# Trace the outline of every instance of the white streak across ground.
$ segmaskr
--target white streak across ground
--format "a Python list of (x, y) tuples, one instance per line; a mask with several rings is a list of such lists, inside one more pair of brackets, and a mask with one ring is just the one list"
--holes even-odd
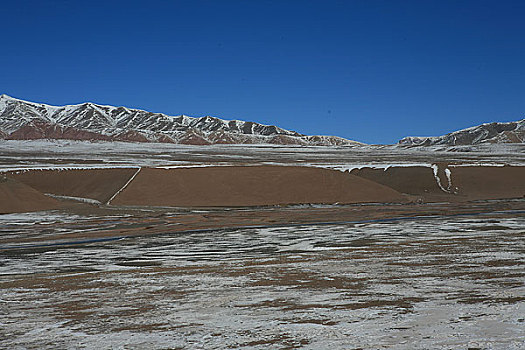
[(106, 205), (109, 205), (112, 200), (122, 191), (131, 183), (141, 170), (143, 168), (138, 168), (137, 170), (124, 185), (106, 202)]
[(91, 204), (95, 204), (97, 205), (102, 203), (99, 200), (83, 197), (65, 196), (61, 195), (57, 195), (49, 193), (45, 193), (45, 195), (56, 199), (62, 199), (76, 201)]

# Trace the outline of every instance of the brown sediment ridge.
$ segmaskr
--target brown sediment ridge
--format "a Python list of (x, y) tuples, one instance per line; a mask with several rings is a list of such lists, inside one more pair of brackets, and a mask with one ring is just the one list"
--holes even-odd
[[(522, 198), (525, 194), (525, 167), (517, 166), (494, 167), (490, 166), (456, 166), (437, 163), (437, 179), (432, 168), (419, 166), (411, 167), (392, 167), (385, 170), (368, 168), (356, 169), (349, 173), (320, 168), (293, 166), (269, 166), (265, 165), (183, 168), (166, 169), (158, 168), (143, 168), (137, 173), (138, 168), (121, 168), (57, 170), (36, 170), (9, 172), (4, 175), (16, 181), (2, 185), (4, 193), (0, 198), (0, 205), (5, 212), (35, 211), (52, 208), (59, 203), (43, 194), (94, 199), (104, 204), (112, 198), (111, 204), (115, 206), (218, 207), (262, 206), (311, 203), (400, 203), (420, 199), (426, 202), (454, 202), (493, 199)], [(13, 195), (15, 189), (28, 195)], [(450, 183), (446, 172), (450, 175)], [(22, 184), (26, 185), (22, 191)]]
[[(419, 166), (411, 167), (393, 167), (386, 169), (363, 168), (351, 170), (351, 174), (382, 184), (403, 193), (414, 195), (427, 200), (466, 201), (479, 200), (521, 198), (525, 197), (525, 167), (521, 166), (458, 166), (443, 164), (436, 164), (438, 169), (437, 176), (442, 187), (440, 187), (432, 168)], [(445, 172), (448, 169), (450, 176), (450, 183)]]
[(371, 202), (407, 202), (405, 196), (393, 189), (366, 179), (345, 173), (328, 169), (293, 166), (231, 166), (227, 167), (208, 167), (163, 169), (143, 168), (127, 187), (112, 200), (111, 204), (116, 205), (199, 207), (224, 206), (228, 207), (310, 203), (348, 203)]
[(7, 173), (7, 176), (23, 183), (43, 193), (47, 193), (55, 195), (94, 199), (104, 203), (112, 197), (119, 189), (123, 187), (126, 183), (137, 170), (136, 168), (107, 168), (103, 169), (58, 169), (34, 170), (14, 172)]
[(353, 175), (359, 176), (384, 185), (394, 189), (402, 193), (417, 195), (432, 194), (436, 194), (440, 195), (444, 193), (439, 187), (434, 177), (432, 168), (421, 166), (415, 166), (411, 167), (391, 167), (387, 169), (368, 168), (354, 169), (350, 172)]
[(58, 201), (49, 197), (26, 185), (12, 179), (7, 178), (0, 174), (0, 214), (5, 214), (21, 212), (26, 212), (56, 209), (64, 206)]
[(525, 167), (511, 166), (496, 167), (478, 166), (463, 166), (459, 167), (450, 167), (452, 184), (457, 190), (457, 196), (466, 196), (469, 200), (484, 199), (517, 198), (525, 198)]

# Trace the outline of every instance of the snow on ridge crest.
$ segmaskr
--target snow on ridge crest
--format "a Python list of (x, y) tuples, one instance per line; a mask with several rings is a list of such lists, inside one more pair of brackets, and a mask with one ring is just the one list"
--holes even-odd
[[(87, 102), (79, 104), (60, 106), (52, 106), (40, 103), (24, 101), (9, 96), (4, 94), (1, 99), (0, 110), (1, 116), (9, 106), (15, 104), (20, 106), (33, 107), (41, 109), (46, 109), (49, 113), (44, 113), (35, 111), (39, 118), (48, 121), (52, 121), (62, 125), (76, 127), (85, 127), (90, 124), (91, 128), (116, 127), (123, 120), (128, 119), (128, 124), (135, 125), (150, 131), (155, 131), (155, 122), (162, 120), (168, 121), (178, 126), (202, 126), (213, 131), (214, 128), (212, 124), (226, 131), (231, 131), (227, 124), (232, 121), (210, 116), (196, 117), (192, 117), (182, 114), (178, 116), (171, 116), (161, 113), (154, 113), (138, 109), (105, 105), (101, 105), (91, 102)], [(294, 135), (298, 133), (275, 127), (274, 127), (280, 133), (290, 135)], [(263, 127), (273, 127), (262, 124), (253, 123)], [(235, 120), (236, 124), (240, 124), (248, 123)], [(129, 119), (136, 119), (133, 122), (129, 123)], [(50, 118), (45, 118), (47, 114)]]
[(511, 122), (497, 122), (485, 123), (449, 133), (443, 136), (423, 137), (417, 137), (411, 136), (400, 139), (399, 144), (404, 145), (422, 145), (426, 146), (433, 145), (469, 145), (487, 143), (525, 143), (525, 119)]
[(0, 95), (0, 138), (31, 139), (47, 138), (52, 139), (104, 140), (109, 141), (114, 140), (138, 142), (187, 142), (197, 144), (224, 143), (262, 143), (324, 145), (356, 144), (346, 139), (329, 137), (310, 139), (304, 135), (272, 125), (266, 125), (253, 122), (237, 120), (227, 120), (211, 116), (195, 117), (184, 115), (173, 116), (120, 106), (101, 105), (91, 102), (86, 102), (74, 105), (54, 106), (40, 103), (23, 101), (6, 95)]

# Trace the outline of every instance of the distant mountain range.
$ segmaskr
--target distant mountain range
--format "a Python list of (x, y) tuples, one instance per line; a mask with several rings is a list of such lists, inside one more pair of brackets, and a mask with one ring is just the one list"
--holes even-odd
[(184, 115), (172, 116), (123, 107), (105, 106), (87, 102), (78, 105), (54, 106), (20, 100), (4, 95), (0, 95), (0, 139), (16, 139), (20, 140), (41, 139), (62, 139), (140, 142), (157, 142), (204, 145), (213, 144), (266, 144), (331, 146), (336, 145), (356, 145), (361, 143), (334, 136), (310, 136), (272, 126), (237, 120), (225, 120), (209, 116), (196, 118)]
[(446, 134), (446, 135), (434, 137), (406, 137), (399, 141), (399, 144), (406, 145), (468, 145), (488, 143), (525, 143), (525, 118), (519, 121), (502, 123), (499, 122), (487, 123)]
[[(358, 145), (362, 143), (334, 136), (309, 136), (275, 126), (237, 120), (225, 120), (211, 116), (199, 117), (192, 117), (184, 115), (172, 116), (135, 109), (94, 104), (89, 102), (75, 105), (57, 106), (25, 101), (0, 94), (0, 139), (30, 140), (35, 139), (56, 139), (140, 142), (154, 142), (201, 145), (218, 144), (262, 144), (330, 146), (349, 145)], [(402, 145), (424, 146), (431, 145), (467, 145), (487, 143), (525, 143), (525, 118), (519, 121), (504, 123), (488, 123), (435, 137), (406, 137), (398, 142)]]

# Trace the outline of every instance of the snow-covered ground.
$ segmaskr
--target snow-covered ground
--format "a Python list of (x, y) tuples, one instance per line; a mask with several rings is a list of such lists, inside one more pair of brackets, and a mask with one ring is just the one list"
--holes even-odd
[[(0, 347), (13, 349), (98, 348), (131, 349), (166, 348), (264, 349), (268, 348), (341, 349), (357, 348), (422, 349), (523, 349), (524, 301), (524, 217), (470, 216), (348, 225), (260, 228), (142, 237), (85, 246), (2, 254), (0, 269)], [(20, 231), (25, 222), (28, 230), (37, 213), (11, 216)], [(88, 221), (92, 218), (56, 216), (48, 215), (48, 220)]]
[(381, 168), (396, 166), (430, 165), (437, 162), (444, 162), (462, 165), (525, 165), (525, 144), (508, 144), (448, 147), (442, 146), (424, 147), (384, 146), (344, 146), (336, 147), (249, 145), (222, 145), (200, 146), (165, 144), (112, 142), (54, 141), (38, 140), (34, 141), (0, 140), (0, 171), (46, 168), (90, 168), (113, 167), (171, 167), (249, 164), (279, 164), (326, 167), (343, 171), (365, 166)]
[[(0, 250), (0, 348), (145, 348), (234, 348), (253, 349), (301, 347), (307, 349), (389, 348), (394, 349), (460, 348), (519, 349), (524, 348), (523, 327), (525, 314), (523, 212), (510, 212), (503, 215), (440, 217), (330, 225), (232, 229), (203, 232), (171, 233), (101, 242), (94, 242), (80, 246), (44, 247)], [(501, 166), (506, 165), (525, 165), (525, 146), (520, 144), (449, 147), (356, 146), (352, 147), (300, 147), (260, 145), (194, 146), (185, 145), (64, 141), (0, 141), (0, 172), (7, 170), (133, 167), (159, 167), (167, 168), (195, 166), (272, 164), (324, 167), (342, 171), (365, 167), (386, 169), (391, 166), (434, 166), (437, 181), (448, 191), (455, 167), (469, 165)], [(79, 208), (76, 212), (59, 211), (0, 215), (0, 240), (8, 241), (14, 237), (39, 240), (75, 232), (84, 238), (101, 230), (125, 230), (137, 227), (136, 214), (117, 211), (87, 214)], [(151, 229), (159, 219), (153, 211), (144, 215), (144, 230)]]

